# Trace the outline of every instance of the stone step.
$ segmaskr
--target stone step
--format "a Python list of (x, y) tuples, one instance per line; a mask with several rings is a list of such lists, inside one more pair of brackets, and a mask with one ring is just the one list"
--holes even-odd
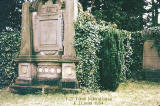
[(10, 92), (15, 93), (25, 94), (37, 92), (39, 90), (40, 90), (42, 94), (47, 93), (48, 93), (48, 91), (56, 92), (60, 92), (65, 93), (63, 92), (68, 93), (77, 93), (81, 92), (81, 89), (77, 89), (65, 88), (60, 88), (57, 86), (42, 85), (28, 86), (17, 85), (13, 85), (9, 87), (10, 91)]

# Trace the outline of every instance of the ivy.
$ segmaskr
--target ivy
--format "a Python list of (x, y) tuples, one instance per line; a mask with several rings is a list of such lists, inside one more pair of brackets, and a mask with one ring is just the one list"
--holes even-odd
[(136, 79), (140, 77), (140, 74), (143, 69), (143, 49), (145, 38), (143, 34), (143, 31), (136, 31), (138, 32), (133, 32), (131, 33), (132, 39), (130, 41), (133, 52), (133, 55), (132, 53), (131, 57), (133, 61), (131, 63), (130, 67), (129, 67), (131, 71), (130, 72), (132, 73), (128, 74), (128, 78), (132, 78)]
[(99, 87), (98, 82), (100, 78), (99, 77), (99, 70), (98, 72), (99, 66), (98, 67), (99, 62), (99, 58), (97, 55), (98, 50), (99, 52), (100, 47), (100, 43), (103, 37), (99, 36), (101, 25), (97, 24), (93, 17), (91, 16), (86, 12), (81, 12), (79, 15), (77, 23), (75, 25), (76, 34), (75, 39), (75, 44), (76, 52), (77, 56), (80, 60), (77, 66), (77, 74), (79, 82), (82, 86), (84, 86), (89, 89), (99, 89)]
[(75, 24), (76, 35), (75, 38), (75, 44), (74, 44), (77, 56), (78, 57), (80, 61), (77, 65), (77, 77), (81, 87), (84, 87), (90, 90), (94, 90), (102, 88), (109, 89), (113, 89), (117, 87), (122, 80), (126, 79), (126, 73), (130, 71), (128, 67), (129, 65), (130, 67), (131, 60), (130, 56), (132, 53), (132, 48), (131, 48), (129, 40), (131, 39), (131, 35), (129, 32), (121, 30), (116, 29), (116, 26), (106, 22), (102, 21), (97, 21), (91, 14), (87, 12), (83, 12), (83, 8), (79, 7), (79, 13), (78, 20)]
[(20, 42), (20, 33), (18, 31), (14, 31), (12, 32), (6, 32), (0, 33), (0, 68), (1, 66), (0, 71), (0, 84), (4, 84), (6, 85), (10, 84), (14, 82), (17, 75), (18, 70), (17, 69), (17, 64), (14, 60), (18, 55), (19, 54)]

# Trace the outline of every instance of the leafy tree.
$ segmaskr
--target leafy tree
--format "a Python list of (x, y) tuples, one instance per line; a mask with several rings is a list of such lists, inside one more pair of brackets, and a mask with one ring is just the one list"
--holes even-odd
[(149, 27), (152, 26), (157, 26), (158, 24), (158, 18), (159, 12), (158, 11), (160, 8), (160, 0), (149, 0), (151, 1), (147, 1), (147, 5), (148, 5), (146, 9), (147, 10), (146, 15), (147, 19), (146, 17), (146, 20), (148, 24), (147, 26)]
[(143, 0), (80, 0), (85, 10), (89, 7), (92, 7), (92, 12), (96, 18), (97, 19), (105, 20), (105, 21), (117, 24), (117, 26), (119, 29), (123, 29), (131, 31), (141, 30), (145, 24), (143, 20), (143, 14), (147, 11), (144, 8), (144, 7), (146, 4), (147, 3)]
[(145, 13), (144, 5), (145, 7), (145, 1), (141, 0), (100, 0), (96, 0), (93, 7), (92, 12), (96, 17), (104, 20), (110, 22), (117, 24), (118, 28), (121, 29), (132, 31), (140, 30), (143, 29), (143, 25), (145, 24), (143, 20), (143, 13)]

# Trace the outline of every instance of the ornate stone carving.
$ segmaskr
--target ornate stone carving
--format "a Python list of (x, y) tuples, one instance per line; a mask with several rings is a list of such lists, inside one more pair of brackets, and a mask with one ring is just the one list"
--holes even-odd
[(57, 63), (39, 63), (38, 66), (37, 70), (38, 74), (37, 73), (37, 78), (41, 80), (44, 79), (60, 79), (61, 77), (61, 72), (62, 68), (61, 70), (61, 65)]
[(58, 4), (53, 4), (52, 1), (50, 1), (46, 2), (43, 6), (42, 4), (41, 8), (39, 8), (38, 12), (40, 13), (38, 14), (45, 15), (53, 15), (58, 14), (58, 12), (61, 8), (62, 7)]
[(62, 5), (63, 4), (63, 0), (35, 0), (31, 6), (31, 10), (33, 11), (37, 11), (39, 7), (38, 7), (41, 3), (44, 4), (49, 1), (53, 3), (53, 4), (57, 4)]

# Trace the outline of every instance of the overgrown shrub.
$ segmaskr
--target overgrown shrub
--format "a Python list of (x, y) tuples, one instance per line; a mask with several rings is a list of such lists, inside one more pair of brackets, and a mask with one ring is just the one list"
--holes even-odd
[(20, 45), (20, 33), (18, 31), (15, 31), (11, 32), (6, 32), (0, 33), (0, 84), (7, 85), (8, 85), (14, 82), (17, 75), (17, 63), (13, 60), (18, 56)]
[(126, 79), (126, 74), (130, 72), (129, 68), (131, 61), (130, 55), (132, 54), (132, 49), (130, 45), (129, 39), (131, 39), (130, 34), (129, 32), (120, 30), (111, 27), (104, 30), (106, 31), (105, 38), (102, 44), (102, 48), (100, 54), (101, 59), (100, 63), (101, 79), (101, 83), (103, 88), (106, 89), (112, 90), (116, 90), (116, 89), (121, 81), (125, 79)]

